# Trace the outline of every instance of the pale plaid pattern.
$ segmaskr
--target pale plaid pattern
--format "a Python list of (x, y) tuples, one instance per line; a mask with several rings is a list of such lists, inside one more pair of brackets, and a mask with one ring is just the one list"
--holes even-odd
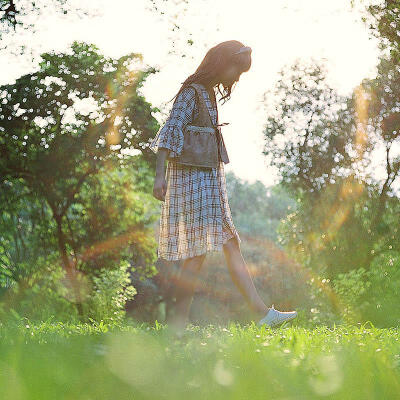
[[(221, 251), (224, 243), (232, 237), (236, 237), (240, 244), (241, 240), (233, 222), (227, 196), (224, 163), (220, 160), (219, 167), (215, 168), (198, 167), (178, 164), (169, 159), (166, 172), (167, 189), (164, 202), (162, 202), (160, 223), (158, 257), (170, 261), (188, 258), (212, 251)], [(189, 87), (182, 90), (176, 99), (166, 123), (159, 131), (151, 143), (150, 148), (156, 153), (159, 147), (169, 148), (173, 157), (180, 154), (183, 144), (183, 130), (186, 125), (192, 122), (198, 113), (194, 89)], [(214, 124), (217, 123), (217, 112), (209, 97), (207, 90), (202, 87), (202, 92)]]

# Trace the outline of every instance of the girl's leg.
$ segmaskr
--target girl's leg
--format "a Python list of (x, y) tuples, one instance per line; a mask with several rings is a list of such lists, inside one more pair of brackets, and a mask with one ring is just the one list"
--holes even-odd
[(188, 319), (190, 308), (195, 290), (199, 282), (198, 276), (206, 256), (206, 253), (201, 255), (189, 258), (183, 260), (179, 277), (176, 280), (174, 290), (174, 296), (176, 299), (174, 310), (174, 315), (170, 315), (167, 321), (168, 325), (178, 329), (182, 329), (186, 326)]
[(250, 309), (254, 314), (254, 318), (263, 318), (270, 308), (266, 306), (262, 299), (260, 297), (255, 287), (251, 276), (240, 250), (239, 244), (235, 237), (233, 237), (224, 244), (223, 249), (228, 268), (233, 281), (240, 291), (248, 304)]

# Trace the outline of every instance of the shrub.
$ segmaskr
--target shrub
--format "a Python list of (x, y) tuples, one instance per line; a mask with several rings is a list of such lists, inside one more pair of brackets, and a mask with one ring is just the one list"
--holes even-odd
[(373, 260), (371, 267), (368, 271), (363, 268), (351, 271), (345, 274), (339, 274), (334, 280), (335, 291), (339, 295), (346, 306), (343, 310), (343, 316), (351, 322), (364, 321), (371, 321), (375, 326), (386, 327), (398, 326), (400, 323), (400, 311), (398, 304), (400, 297), (400, 255), (393, 252), (388, 252), (380, 255)]
[(6, 289), (3, 293), (1, 298), (2, 302), (1, 307), (2, 313), (7, 313), (12, 312), (17, 316), (26, 317), (33, 321), (41, 321), (56, 317), (60, 320), (67, 320), (72, 321), (77, 320), (76, 306), (69, 300), (64, 282), (64, 271), (54, 255), (46, 258), (40, 258), (38, 262), (38, 268), (28, 277), (15, 281), (12, 286)]
[(85, 303), (85, 307), (88, 318), (98, 321), (102, 320), (106, 323), (121, 323), (126, 314), (125, 307), (126, 302), (134, 297), (137, 292), (135, 288), (131, 285), (130, 275), (128, 270), (130, 267), (130, 263), (124, 260), (116, 270), (101, 269), (99, 275), (92, 278), (94, 287), (92, 293), (87, 299)]
[[(74, 323), (80, 320), (75, 302), (66, 277), (65, 271), (57, 260), (49, 258), (41, 261), (41, 266), (28, 278), (23, 283), (18, 281), (4, 292), (1, 299), (0, 311), (3, 316), (10, 312), (21, 318), (25, 317), (32, 321), (45, 321), (49, 319), (55, 319), (59, 321)], [(116, 270), (101, 269), (97, 276), (82, 273), (78, 274), (81, 290), (83, 314), (84, 322), (97, 322), (102, 320), (108, 323), (120, 323), (125, 315), (125, 303), (134, 297), (136, 289), (132, 286), (128, 270), (131, 265), (127, 262), (122, 262)]]

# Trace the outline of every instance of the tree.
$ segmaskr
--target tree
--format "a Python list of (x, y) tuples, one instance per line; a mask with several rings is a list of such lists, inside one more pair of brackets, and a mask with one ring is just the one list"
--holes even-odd
[[(385, 222), (388, 202), (396, 197), (392, 185), (398, 173), (398, 158), (389, 158), (389, 149), (397, 138), (398, 125), (396, 108), (397, 86), (393, 83), (398, 80), (396, 72), (388, 67), (379, 69), (379, 76), (372, 81), (364, 80), (354, 91), (353, 96), (347, 99), (339, 97), (324, 82), (324, 77), (319, 67), (301, 69), (296, 66), (278, 82), (276, 91), (271, 97), (277, 99), (276, 111), (269, 116), (265, 131), (266, 142), (263, 154), (272, 155), (272, 164), (277, 166), (282, 174), (282, 184), (300, 200), (299, 209), (288, 217), (285, 225), (281, 227), (282, 243), (306, 264), (331, 277), (340, 272), (346, 272), (361, 265), (368, 269), (380, 243), (387, 241), (396, 234), (395, 227)], [(387, 150), (386, 164), (387, 176), (382, 186), (373, 176), (370, 167), (377, 143), (382, 143)]]
[(287, 70), (280, 71), (281, 77), (277, 83), (275, 90), (266, 92), (264, 98), (274, 99), (274, 103), (266, 103), (268, 115), (264, 130), (265, 142), (263, 154), (270, 157), (272, 166), (276, 166), (281, 173), (283, 185), (296, 195), (300, 192), (314, 193), (316, 197), (320, 189), (327, 184), (345, 173), (350, 174), (355, 167), (354, 163), (356, 159), (350, 156), (352, 149), (345, 147), (352, 142), (354, 133), (351, 129), (352, 116), (347, 109), (345, 98), (337, 95), (335, 91), (326, 84), (324, 67), (316, 64), (308, 66), (297, 61)]
[[(76, 266), (69, 256), (71, 249), (66, 231), (68, 225), (67, 214), (71, 207), (78, 202), (80, 192), (88, 182), (93, 182), (94, 177), (107, 169), (123, 168), (130, 165), (132, 158), (128, 152), (142, 153), (143, 161), (151, 166), (155, 164), (154, 155), (145, 147), (158, 129), (158, 123), (151, 113), (156, 110), (137, 92), (148, 75), (156, 71), (152, 68), (141, 71), (135, 68), (142, 55), (133, 53), (115, 60), (100, 55), (96, 46), (73, 42), (70, 54), (44, 53), (38, 71), (22, 76), (13, 84), (0, 86), (0, 185), (6, 185), (19, 179), (38, 199), (43, 199), (51, 211), (52, 218), (55, 223), (55, 235), (61, 259), (69, 280), (74, 283), (75, 296), (80, 309)], [(140, 238), (141, 233), (129, 237), (128, 243)]]
[(11, 55), (17, 56), (20, 63), (22, 55), (29, 55), (34, 58), (34, 49), (30, 47), (31, 42), (26, 34), (31, 35), (36, 32), (39, 25), (47, 17), (51, 18), (58, 14), (59, 15), (83, 18), (88, 16), (92, 17), (98, 15), (96, 10), (83, 7), (79, 7), (71, 0), (0, 0), (0, 41), (1, 39), (0, 51), (6, 51)]
[(241, 233), (254, 237), (267, 238), (271, 241), (277, 243), (277, 234), (276, 229), (280, 222), (296, 205), (295, 201), (288, 196), (280, 186), (267, 187), (260, 181), (251, 184), (238, 178), (231, 172), (226, 174), (227, 188), (232, 215), (235, 225)]
[(369, 5), (367, 8), (367, 15), (363, 18), (364, 22), (370, 21), (369, 27), (373, 35), (379, 39), (379, 46), (382, 51), (388, 48), (389, 52), (389, 56), (395, 65), (399, 63), (400, 59), (400, 38), (398, 33), (400, 29), (400, 0), (385, 0), (377, 4)]

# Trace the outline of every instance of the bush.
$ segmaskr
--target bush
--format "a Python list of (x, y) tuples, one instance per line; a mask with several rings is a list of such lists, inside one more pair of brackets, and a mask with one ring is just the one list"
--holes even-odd
[(38, 268), (28, 277), (23, 280), (15, 281), (12, 286), (4, 290), (1, 299), (1, 307), (2, 314), (11, 312), (17, 316), (26, 317), (33, 321), (42, 321), (52, 318), (56, 315), (59, 320), (77, 321), (77, 316), (76, 307), (71, 302), (68, 297), (68, 291), (64, 284), (65, 273), (55, 256), (51, 257), (38, 259)]
[(371, 267), (368, 271), (363, 268), (351, 271), (345, 274), (340, 274), (334, 280), (335, 291), (339, 295), (346, 306), (343, 310), (343, 316), (350, 322), (359, 322), (371, 321), (375, 326), (384, 327), (400, 326), (400, 311), (398, 304), (400, 297), (400, 255), (393, 252), (388, 252), (376, 257), (372, 263)]
[(371, 285), (368, 279), (367, 271), (362, 267), (358, 269), (350, 271), (346, 273), (341, 273), (334, 279), (333, 284), (335, 291), (342, 302), (343, 307), (341, 312), (346, 322), (353, 323), (361, 322), (363, 313), (370, 307), (370, 302), (367, 298), (366, 294)]
[[(25, 317), (32, 321), (45, 321), (53, 318), (59, 321), (74, 323), (80, 320), (75, 302), (66, 277), (65, 271), (57, 260), (48, 259), (41, 261), (41, 266), (23, 283), (17, 282), (3, 293), (0, 305), (0, 312), (3, 316), (10, 312), (21, 318)], [(128, 270), (131, 265), (127, 262), (122, 262), (116, 270), (101, 269), (97, 276), (80, 273), (78, 275), (83, 303), (83, 322), (97, 322), (102, 320), (106, 323), (119, 323), (125, 318), (125, 303), (134, 297), (136, 291), (131, 282)]]
[(311, 278), (307, 280), (304, 290), (307, 295), (304, 300), (304, 302), (299, 309), (303, 311), (299, 316), (297, 320), (303, 326), (311, 328), (321, 325), (325, 325), (331, 327), (335, 324), (340, 324), (344, 322), (342, 316), (338, 314), (336, 309), (338, 305), (335, 293), (330, 283), (330, 279), (314, 274), (310, 273)]
[(113, 270), (101, 269), (99, 276), (93, 276), (94, 289), (92, 294), (85, 303), (85, 307), (88, 317), (96, 321), (103, 321), (106, 323), (121, 323), (126, 314), (125, 307), (126, 302), (134, 297), (137, 292), (135, 288), (131, 285), (131, 281), (129, 271), (130, 265), (126, 260), (120, 264), (119, 268)]

